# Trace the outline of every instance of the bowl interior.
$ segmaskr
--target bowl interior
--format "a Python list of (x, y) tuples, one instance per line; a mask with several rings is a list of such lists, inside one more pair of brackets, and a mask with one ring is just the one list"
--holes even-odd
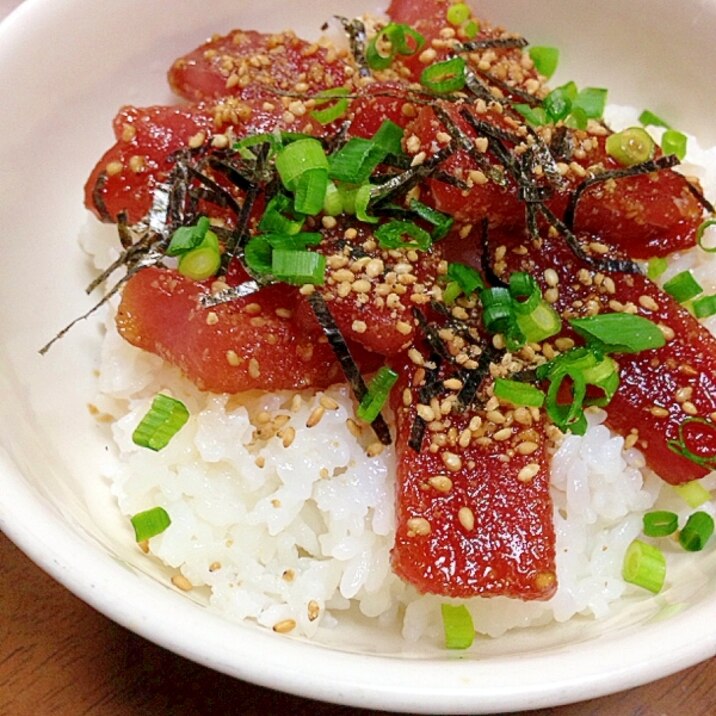
[[(0, 385), (3, 398), (0, 414), (0, 527), (40, 564), (86, 600), (120, 622), (182, 654), (237, 676), (297, 693), (380, 708), (446, 712), (503, 710), (543, 706), (599, 695), (664, 675), (712, 654), (716, 643), (716, 554), (678, 575), (679, 588), (645, 602), (625, 602), (613, 617), (598, 623), (579, 621), (509, 634), (461, 660), (430, 644), (406, 645), (399, 637), (356, 620), (323, 634), (319, 645), (274, 635), (248, 624), (229, 624), (164, 585), (159, 569), (138, 555), (100, 474), (112, 455), (87, 407), (94, 395), (100, 333), (98, 318), (82, 321), (43, 358), (37, 350), (65, 324), (93, 305), (82, 291), (92, 273), (76, 242), (85, 218), (81, 190), (91, 167), (112, 141), (111, 120), (121, 103), (154, 104), (172, 101), (164, 74), (173, 59), (214, 32), (238, 27), (275, 30), (293, 27), (300, 36), (315, 37), (326, 17), (381, 10), (381, 2), (349, 0), (300, 3), (272, 0), (256, 3), (214, 0), (211, 14), (200, 0), (147, 3), (140, 0), (113, 2), (29, 0), (0, 27), (0, 83), (9, 99), (0, 105), (0, 126), (6, 127), (0, 152), (0, 226), (4, 227), (0, 327)], [(716, 2), (688, 2), (678, 14), (667, 1), (577, 3), (541, 2), (483, 0), (480, 15), (522, 33), (533, 43), (560, 46), (563, 60), (555, 84), (573, 78), (579, 85), (608, 86), (612, 101), (651, 109), (709, 144), (716, 143), (716, 129), (704, 107), (716, 96), (713, 78), (698, 69), (716, 65)], [(663, 646), (658, 654), (650, 645), (654, 638)]]

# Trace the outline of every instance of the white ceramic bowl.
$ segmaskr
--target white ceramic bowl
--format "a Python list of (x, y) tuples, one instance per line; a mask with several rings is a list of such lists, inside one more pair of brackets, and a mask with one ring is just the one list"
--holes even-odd
[[(381, 6), (360, 0), (263, 0), (259, 3), (237, 0), (62, 0), (28, 0), (0, 26), (0, 225), (2, 232), (0, 347), (0, 527), (36, 562), (83, 599), (119, 623), (180, 654), (237, 677), (301, 695), (376, 708), (417, 712), (485, 712), (542, 707), (598, 696), (656, 679), (713, 655), (716, 650), (716, 564), (713, 558), (700, 561), (698, 574), (684, 574), (680, 604), (667, 608), (656, 598), (640, 605), (628, 604), (612, 618), (600, 623), (578, 622), (509, 635), (462, 659), (451, 653), (406, 646), (392, 635), (350, 626), (336, 630), (330, 643), (316, 644), (280, 636), (248, 624), (230, 624), (158, 581), (128, 542), (105, 485), (99, 477), (107, 454), (86, 407), (92, 397), (100, 331), (92, 319), (77, 327), (44, 358), (36, 351), (60, 326), (92, 305), (82, 292), (89, 274), (76, 240), (83, 221), (82, 184), (95, 161), (112, 141), (110, 121), (121, 103), (155, 104), (171, 100), (164, 74), (172, 59), (213, 32), (238, 27), (276, 30), (291, 26), (304, 36), (315, 36), (324, 18), (335, 13), (349, 15)], [(534, 43), (559, 45), (563, 58), (560, 78), (610, 88), (610, 100), (652, 109), (711, 144), (716, 143), (713, 107), (716, 97), (712, 68), (716, 66), (716, 2), (691, 0), (675, 6), (670, 0), (633, 1), (481, 0), (479, 13), (526, 35)]]

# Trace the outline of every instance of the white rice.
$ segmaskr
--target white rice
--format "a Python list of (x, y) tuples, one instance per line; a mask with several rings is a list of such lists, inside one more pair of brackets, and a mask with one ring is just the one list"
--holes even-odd
[[(375, 619), (380, 626), (401, 631), (406, 640), (441, 639), (440, 597), (420, 595), (390, 572), (394, 524), (394, 455), (392, 449), (370, 458), (347, 425), (355, 407), (346, 387), (340, 385), (325, 391), (340, 407), (326, 411), (316, 427), (306, 428), (306, 421), (325, 393), (250, 394), (241, 398), (202, 393), (163, 360), (128, 345), (109, 324), (102, 350), (97, 408), (115, 419), (111, 429), (118, 455), (115, 472), (107, 476), (122, 513), (127, 516), (160, 505), (171, 515), (171, 527), (150, 541), (151, 557), (167, 564), (169, 576), (181, 574), (198, 593), (206, 592), (211, 607), (232, 620), (251, 619), (264, 626), (311, 637), (334, 626), (348, 610)], [(566, 436), (553, 458), (552, 491), (557, 538), (558, 591), (550, 601), (529, 603), (501, 598), (467, 600), (478, 633), (497, 637), (511, 628), (566, 621), (577, 614), (602, 619), (626, 593), (651, 595), (622, 581), (621, 570), (625, 548), (641, 533), (643, 513), (660, 505), (680, 513), (683, 521), (690, 510), (673, 490), (646, 468), (643, 456), (602, 425), (605, 414), (595, 409), (588, 414), (590, 426), (584, 437)], [(170, 393), (186, 403), (192, 418), (164, 450), (157, 453), (134, 446), (130, 435), (158, 392)], [(716, 255), (692, 250), (674, 258), (663, 280), (689, 267), (707, 292), (716, 292)], [(716, 149), (705, 151), (691, 138), (685, 172), (699, 176), (709, 197), (716, 197)], [(94, 224), (82, 239), (100, 267), (110, 263), (112, 239)], [(610, 108), (607, 119), (615, 129), (636, 123), (636, 112), (627, 108)], [(256, 438), (257, 425), (275, 416), (284, 416), (283, 432), (267, 439)], [(692, 556), (667, 547), (669, 563)], [(287, 447), (282, 443), (288, 427), (295, 429), (295, 439)], [(716, 486), (716, 474), (704, 479), (707, 488)], [(716, 333), (716, 318), (709, 318), (707, 326)], [(700, 508), (716, 514), (712, 502)]]

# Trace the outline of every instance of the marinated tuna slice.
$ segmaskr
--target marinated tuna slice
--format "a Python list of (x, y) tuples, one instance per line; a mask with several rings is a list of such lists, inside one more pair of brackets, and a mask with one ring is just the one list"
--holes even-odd
[[(544, 237), (538, 246), (505, 235), (495, 236), (491, 246), (505, 257), (495, 264), (504, 276), (515, 270), (529, 270), (541, 284), (546, 296), (565, 317), (575, 317), (612, 312), (624, 312), (640, 315), (658, 325), (667, 339), (664, 347), (633, 353), (614, 354), (620, 368), (620, 386), (607, 408), (607, 423), (644, 452), (648, 465), (668, 483), (678, 484), (702, 477), (710, 471), (705, 466), (683, 456), (668, 446), (673, 441), (679, 441), (681, 429), (688, 449), (695, 454), (714, 455), (716, 433), (716, 338), (681, 305), (642, 274), (627, 274), (592, 268), (574, 254), (561, 237)], [(528, 246), (529, 252), (520, 256), (521, 247)], [(605, 254), (595, 254), (602, 260)]]
[[(549, 485), (549, 468), (543, 422), (538, 411), (511, 407), (492, 398), (484, 409), (440, 415), (443, 399), (421, 400), (426, 371), (408, 361), (400, 367), (402, 377), (394, 394), (398, 451), (396, 540), (391, 556), (395, 573), (422, 592), (454, 597), (489, 596), (518, 597), (525, 600), (549, 598), (556, 590), (555, 541)], [(416, 422), (423, 419), (428, 425), (418, 451), (409, 445)]]
[[(212, 147), (219, 149), (228, 147), (233, 137), (241, 137), (247, 134), (269, 132), (284, 125), (283, 107), (279, 104), (271, 104), (259, 99), (250, 102), (231, 97), (211, 103), (180, 106), (156, 106), (145, 108), (128, 106), (121, 109), (112, 125), (117, 142), (101, 157), (85, 184), (85, 205), (103, 221), (114, 222), (120, 212), (126, 212), (128, 223), (138, 222), (144, 218), (152, 206), (153, 193), (157, 186), (166, 180), (175, 164), (175, 154), (183, 150), (198, 154)], [(323, 128), (306, 116), (292, 127), (296, 131), (318, 134)]]
[(253, 97), (265, 90), (311, 95), (326, 89), (348, 85), (354, 73), (354, 67), (347, 55), (300, 39), (292, 32), (265, 34), (253, 31), (235, 30), (224, 36), (216, 36), (174, 62), (168, 73), (169, 84), (177, 94), (191, 101), (233, 96)]
[(373, 225), (340, 219), (340, 223), (332, 229), (324, 232), (325, 239), (320, 249), (328, 257), (325, 284), (320, 289), (336, 322), (344, 336), (369, 350), (385, 356), (395, 355), (405, 350), (414, 341), (415, 331), (412, 309), (430, 301), (432, 287), (440, 269), (440, 259), (435, 253), (406, 249), (381, 249), (373, 233)]
[(256, 388), (271, 390), (325, 387), (343, 378), (335, 358), (317, 324), (312, 332), (303, 327), (299, 329), (291, 317), (300, 297), (296, 290), (284, 285), (271, 286), (249, 296), (208, 308), (201, 307), (200, 298), (209, 292), (206, 287), (167, 269), (147, 268), (136, 273), (125, 285), (116, 321), (120, 334), (133, 345), (155, 353), (176, 366), (202, 390), (233, 393)]
[[(435, 207), (465, 222), (476, 222), (488, 217), (492, 226), (525, 226), (524, 191), (538, 192), (558, 216), (564, 217), (571, 197), (577, 189), (581, 192), (571, 219), (575, 231), (606, 243), (635, 258), (661, 256), (694, 246), (697, 229), (703, 217), (703, 208), (684, 176), (670, 169), (613, 178), (613, 173), (624, 169), (605, 151), (606, 128), (593, 122), (586, 131), (561, 128), (566, 154), (549, 155), (548, 142), (554, 135), (553, 128), (541, 128), (543, 152), (534, 151), (534, 136), (523, 123), (508, 115), (502, 105), (478, 100), (474, 105), (459, 105), (443, 102), (421, 109), (415, 121), (406, 128), (406, 135), (416, 137), (411, 146), (414, 154), (430, 151), (431, 146), (452, 140), (459, 147), (460, 138), (471, 146), (469, 154), (462, 146), (443, 165), (443, 174), (451, 174), (464, 184), (448, 183), (441, 177), (430, 179), (429, 184)], [(533, 151), (527, 170), (516, 162), (513, 170), (506, 168), (502, 156), (511, 152), (522, 157)], [(524, 176), (524, 182), (515, 177), (516, 171)], [(594, 181), (603, 172), (605, 181)], [(583, 192), (579, 187), (586, 181)]]

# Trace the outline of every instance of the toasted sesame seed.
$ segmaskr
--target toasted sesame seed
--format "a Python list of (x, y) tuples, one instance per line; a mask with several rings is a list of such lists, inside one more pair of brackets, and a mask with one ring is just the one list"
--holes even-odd
[(686, 413), (690, 415), (697, 415), (698, 411), (695, 405), (690, 401), (686, 401), (681, 404), (682, 410)]
[(171, 581), (174, 586), (183, 591), (189, 591), (193, 589), (193, 586), (189, 580), (182, 574), (177, 574), (172, 576)]
[(427, 422), (431, 422), (436, 419), (436, 415), (431, 407), (425, 404), (418, 404), (416, 408), (417, 413), (419, 417)]
[(295, 438), (296, 433), (295, 429), (291, 426), (287, 426), (278, 432), (278, 436), (281, 438), (283, 447), (288, 448), (293, 442)]
[(385, 447), (380, 441), (375, 441), (370, 443), (366, 449), (366, 453), (368, 457), (375, 457), (379, 455), (384, 451)]
[(212, 311), (207, 312), (207, 313), (205, 321), (207, 325), (214, 325), (218, 323), (219, 319), (217, 314), (213, 311)]
[(559, 283), (559, 277), (556, 271), (551, 268), (549, 268), (544, 271), (543, 275), (546, 283), (550, 287), (556, 287)]
[(675, 335), (674, 330), (670, 326), (660, 323), (659, 322), (658, 327), (661, 331), (666, 341), (670, 341), (674, 339)]
[(314, 600), (309, 600), (307, 607), (307, 612), (309, 621), (315, 621), (318, 617), (320, 613), (320, 606), (318, 602)]
[(655, 300), (651, 296), (644, 294), (639, 297), (638, 301), (641, 306), (646, 309), (652, 311), (657, 311), (659, 308), (659, 306)]
[(468, 507), (464, 506), (459, 509), (458, 514), (458, 520), (464, 529), (468, 531), (472, 531), (475, 526), (475, 519), (473, 511)]
[(629, 449), (635, 446), (639, 438), (638, 433), (630, 433), (624, 440), (624, 448)]
[(293, 311), (287, 308), (280, 307), (275, 309), (275, 315), (280, 318), (286, 319), (290, 319), (293, 315)]
[(149, 545), (149, 541), (150, 540), (147, 539), (137, 542), (137, 545), (139, 548), (144, 554), (148, 554), (150, 550)]
[(338, 402), (330, 396), (324, 394), (320, 397), (319, 402), (321, 406), (328, 410), (338, 410), (339, 406)]
[(693, 392), (693, 387), (688, 386), (678, 389), (675, 395), (676, 402), (682, 403), (686, 401), (691, 399)]
[(501, 429), (497, 431), (492, 435), (493, 439), (499, 442), (504, 442), (512, 437), (513, 432), (511, 427), (507, 427)]
[(456, 472), (460, 470), (462, 466), (462, 461), (460, 457), (456, 454), (448, 451), (442, 453), (441, 457), (443, 462), (449, 471)]
[(145, 157), (138, 155), (133, 155), (129, 160), (129, 167), (132, 172), (136, 173), (140, 173), (144, 170), (146, 162)]
[(277, 623), (273, 626), (273, 631), (279, 633), (288, 633), (296, 627), (296, 623), (294, 619), (287, 619), (281, 621)]
[(325, 412), (325, 408), (319, 404), (313, 409), (308, 418), (306, 422), (306, 427), (312, 428), (319, 423), (323, 416)]
[(431, 526), (427, 519), (419, 517), (408, 518), (406, 525), (409, 537), (418, 536), (428, 536), (431, 532)]
[(496, 424), (502, 425), (506, 422), (506, 418), (504, 414), (497, 410), (488, 410), (485, 417), (492, 422)]
[(241, 365), (242, 360), (235, 351), (229, 349), (226, 353), (226, 359), (228, 364), (234, 367)]
[(432, 488), (441, 493), (447, 493), (451, 491), (453, 486), (453, 483), (450, 477), (446, 475), (434, 475), (429, 478), (427, 482)]
[(354, 332), (360, 334), (364, 334), (367, 330), (367, 325), (365, 321), (359, 320), (357, 319), (352, 322), (351, 327)]
[(220, 570), (222, 566), (220, 562), (218, 561), (213, 561), (209, 566), (209, 570), (210, 572), (214, 572)]
[(517, 477), (519, 481), (524, 482), (528, 482), (532, 480), (538, 473), (540, 469), (540, 465), (537, 463), (530, 463), (523, 467), (518, 473)]
[(260, 376), (261, 372), (260, 371), (260, 366), (258, 360), (255, 358), (251, 358), (249, 362), (248, 371), (250, 377), (256, 379)]
[(669, 415), (669, 411), (663, 407), (657, 406), (652, 406), (649, 411), (653, 416), (658, 417), (666, 417)]
[(539, 448), (538, 444), (532, 441), (524, 441), (517, 445), (516, 449), (518, 453), (524, 455), (528, 455), (532, 454)]
[(121, 173), (124, 167), (121, 161), (111, 161), (105, 166), (105, 171), (108, 176), (113, 176)]
[(188, 147), (196, 149), (203, 145), (206, 139), (206, 135), (204, 131), (200, 131), (190, 137), (188, 141)]

